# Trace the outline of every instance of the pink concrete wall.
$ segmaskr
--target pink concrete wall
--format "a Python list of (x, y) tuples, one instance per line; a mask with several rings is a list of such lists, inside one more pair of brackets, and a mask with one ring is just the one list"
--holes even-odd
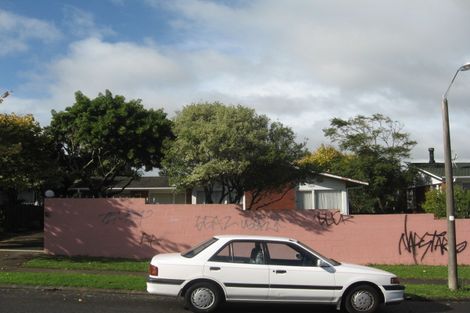
[[(45, 206), (45, 248), (48, 253), (62, 255), (79, 255), (136, 258), (148, 258), (157, 253), (183, 250), (215, 234), (248, 234), (285, 236), (295, 238), (304, 242), (323, 254), (341, 261), (365, 264), (377, 263), (394, 264), (447, 264), (446, 241), (445, 234), (446, 220), (436, 220), (431, 214), (397, 215), (367, 215), (343, 216), (336, 212), (285, 210), (245, 212), (230, 205), (146, 205), (143, 199), (47, 199)], [(470, 220), (457, 220), (458, 263), (463, 264), (470, 264), (470, 249), (466, 246), (470, 238)]]

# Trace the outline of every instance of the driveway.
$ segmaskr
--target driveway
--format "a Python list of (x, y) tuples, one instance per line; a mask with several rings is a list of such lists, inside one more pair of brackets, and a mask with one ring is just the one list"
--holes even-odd
[(30, 231), (32, 232), (20, 233), (14, 233), (2, 234), (0, 237), (0, 250), (44, 250), (44, 235), (43, 231)]

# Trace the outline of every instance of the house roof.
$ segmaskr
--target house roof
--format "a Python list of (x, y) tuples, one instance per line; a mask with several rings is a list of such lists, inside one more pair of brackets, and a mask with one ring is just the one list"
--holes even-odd
[[(445, 177), (445, 170), (444, 163), (440, 163), (436, 162), (437, 163), (410, 163), (410, 165), (415, 167), (423, 173), (433, 177), (442, 181)], [(470, 177), (470, 163), (458, 162), (452, 164), (453, 166), (453, 174), (454, 178)]]
[[(170, 185), (168, 177), (164, 176), (144, 176), (135, 179), (124, 189), (129, 190), (153, 190), (162, 189), (173, 190), (177, 187)], [(347, 187), (352, 187), (362, 185), (368, 185), (368, 183), (361, 181), (335, 175), (327, 173), (322, 173), (318, 176), (328, 177), (332, 179), (340, 180), (345, 182)], [(128, 181), (128, 177), (117, 177), (115, 186), (111, 189), (120, 189), (125, 186)], [(70, 189), (88, 189), (87, 187), (80, 184), (71, 187)]]
[(320, 173), (319, 175), (321, 176), (328, 177), (333, 179), (340, 180), (345, 182), (347, 187), (352, 187), (361, 185), (365, 185), (366, 186), (370, 184), (367, 182), (362, 181), (349, 178), (331, 174), (327, 173)]
[[(174, 186), (170, 186), (168, 177), (164, 176), (143, 176), (145, 177), (140, 177), (133, 180), (125, 189), (151, 189), (164, 188), (168, 189), (169, 188), (174, 189)], [(127, 182), (129, 178), (123, 177), (116, 178), (118, 182), (113, 189), (118, 188), (122, 188)]]
[[(175, 186), (170, 185), (168, 177), (164, 176), (146, 176), (142, 177), (139, 177), (133, 180), (125, 189), (128, 190), (146, 190), (167, 189), (175, 189)], [(116, 177), (116, 183), (113, 187), (114, 190), (123, 188), (127, 184), (129, 177)], [(82, 184), (76, 184), (69, 189), (89, 189)]]

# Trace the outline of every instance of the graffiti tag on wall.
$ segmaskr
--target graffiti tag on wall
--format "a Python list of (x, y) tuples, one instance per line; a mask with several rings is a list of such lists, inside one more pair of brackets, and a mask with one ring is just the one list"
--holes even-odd
[(129, 225), (134, 223), (140, 225), (141, 225), (142, 219), (152, 216), (153, 212), (152, 210), (143, 210), (139, 211), (131, 209), (124, 209), (126, 210), (118, 211), (114, 210), (100, 215), (102, 224), (109, 224), (124, 223)]
[(100, 219), (103, 224), (108, 225), (124, 224), (129, 227), (130, 226), (134, 226), (138, 227), (141, 231), (141, 234), (139, 242), (140, 245), (147, 245), (153, 248), (153, 243), (158, 243), (159, 239), (155, 235), (142, 231), (142, 220), (150, 217), (153, 215), (153, 211), (149, 209), (139, 211), (131, 209), (126, 209), (124, 210), (118, 210), (120, 211), (113, 210), (99, 215)]
[(354, 216), (342, 214), (340, 211), (323, 210), (317, 209), (318, 210), (314, 210), (315, 214), (315, 219), (320, 225), (329, 227), (330, 226), (335, 225), (339, 225), (340, 223), (344, 223), (354, 218)]
[[(412, 231), (408, 231), (407, 216), (405, 216), (404, 225), (404, 231), (401, 235), (399, 241), (399, 254), (402, 255), (402, 250), (412, 255), (416, 264), (419, 252), (422, 252), (420, 260), (422, 262), (428, 253), (439, 252), (442, 256), (447, 251), (448, 241), (446, 236), (448, 232), (444, 231), (440, 232), (436, 230), (431, 233), (427, 232), (420, 236), (417, 232)], [(456, 252), (459, 253), (465, 250), (467, 246), (467, 240), (456, 244)]]
[(225, 231), (232, 228), (256, 231), (268, 231), (279, 232), (282, 226), (279, 220), (287, 219), (293, 220), (297, 219), (302, 222), (309, 221), (313, 224), (318, 224), (321, 226), (328, 227), (341, 224), (351, 220), (354, 216), (344, 215), (339, 211), (323, 210), (312, 210), (313, 215), (302, 215), (296, 216), (297, 212), (292, 212), (292, 215), (283, 215), (276, 212), (275, 213), (271, 213), (267, 216), (262, 215), (258, 216), (254, 213), (251, 217), (241, 217), (238, 219), (229, 215), (225, 216), (211, 215), (197, 216), (195, 219), (195, 226), (198, 231), (206, 230), (215, 231)]
[(278, 221), (272, 221), (261, 218), (256, 217), (252, 219), (242, 218), (238, 220), (233, 218), (232, 216), (228, 216), (220, 217), (215, 215), (213, 216), (206, 215), (204, 216), (196, 216), (195, 226), (198, 231), (206, 230), (217, 231), (224, 231), (234, 227), (244, 229), (256, 231), (270, 231), (279, 232), (281, 226)]

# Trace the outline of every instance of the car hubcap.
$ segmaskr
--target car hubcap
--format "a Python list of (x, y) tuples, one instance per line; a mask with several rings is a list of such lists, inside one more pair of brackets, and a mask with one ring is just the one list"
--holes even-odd
[(351, 302), (354, 308), (358, 311), (366, 311), (370, 309), (374, 304), (374, 298), (373, 296), (370, 292), (362, 290), (353, 294), (351, 298)]
[(199, 288), (195, 290), (194, 290), (191, 297), (191, 302), (194, 306), (195, 307), (199, 309), (206, 309), (210, 307), (214, 304), (215, 300), (215, 296), (211, 289), (205, 288)]

